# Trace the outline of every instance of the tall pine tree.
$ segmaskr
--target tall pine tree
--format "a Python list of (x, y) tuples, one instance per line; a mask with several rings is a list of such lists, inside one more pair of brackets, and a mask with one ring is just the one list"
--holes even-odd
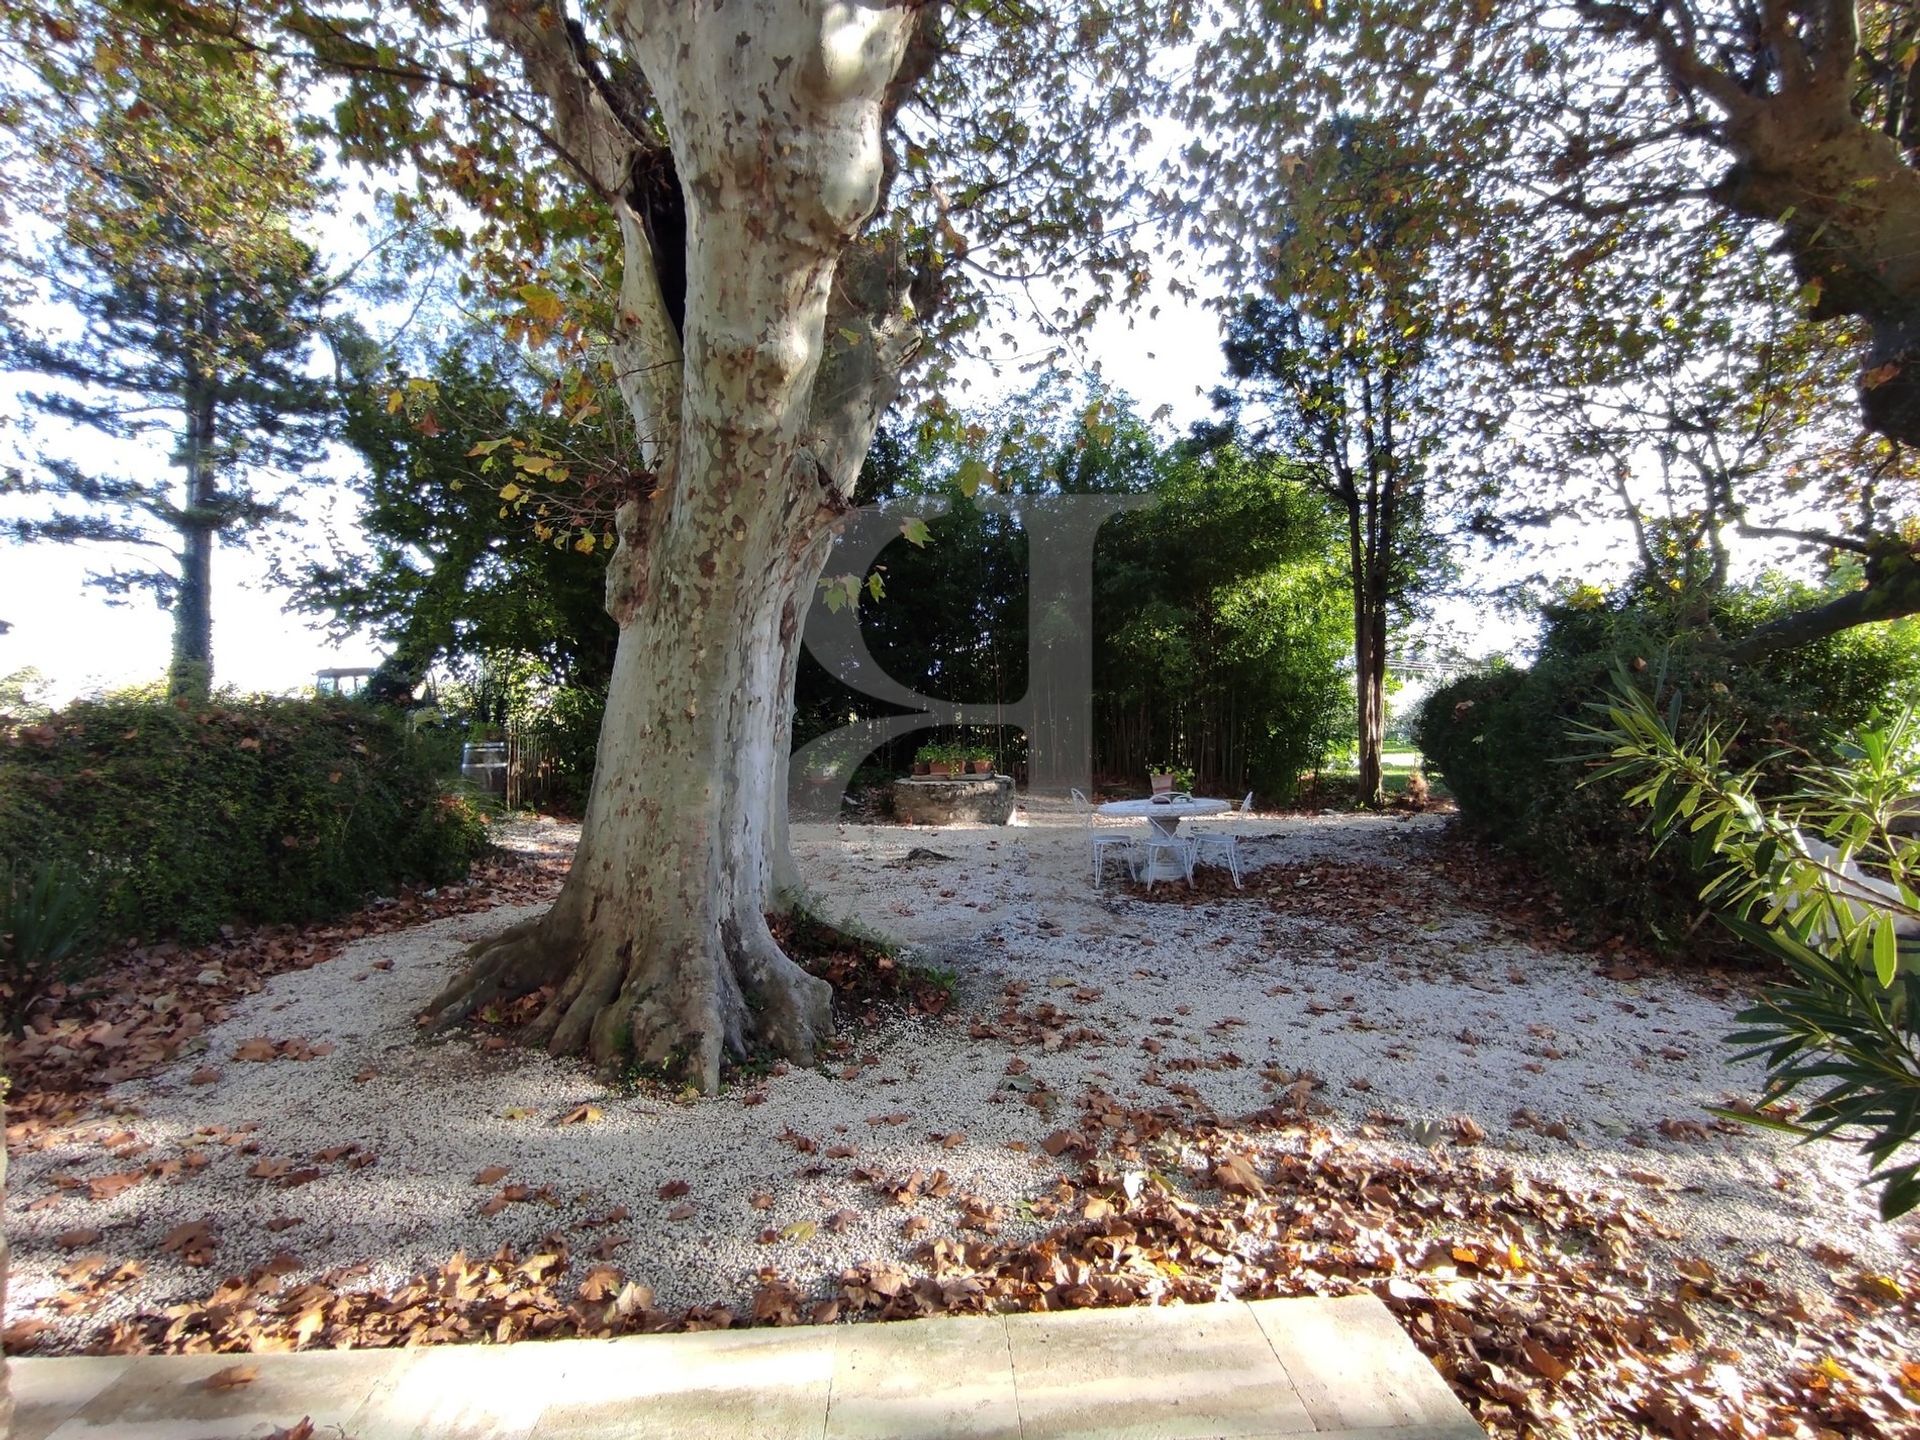
[(230, 55), (214, 65), (132, 64), (118, 86), (33, 126), (30, 139), (50, 178), (41, 197), (53, 240), (34, 269), (47, 297), (78, 315), (76, 335), (31, 334), (12, 316), (4, 354), (10, 368), (58, 382), (26, 397), (41, 414), (126, 442), (172, 436), (166, 471), (103, 447), (103, 464), (35, 456), (10, 487), (43, 500), (5, 523), (19, 539), (137, 546), (143, 558), (93, 576), (113, 594), (149, 591), (175, 618), (168, 691), (172, 697), (205, 697), (212, 674), (211, 556), (217, 541), (233, 542), (279, 515), (291, 478), (318, 458), (333, 409), (332, 386), (309, 371), (328, 290), (318, 255), (302, 234), (325, 200), (315, 153), (298, 140), (276, 77), (256, 60)]

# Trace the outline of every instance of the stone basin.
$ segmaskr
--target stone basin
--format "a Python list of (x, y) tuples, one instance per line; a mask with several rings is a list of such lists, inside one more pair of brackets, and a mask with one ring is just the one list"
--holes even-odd
[(896, 780), (891, 789), (895, 816), (901, 823), (934, 826), (961, 823), (1006, 825), (1011, 817), (1013, 805), (1013, 779), (1006, 775), (970, 775), (966, 776), (912, 777)]

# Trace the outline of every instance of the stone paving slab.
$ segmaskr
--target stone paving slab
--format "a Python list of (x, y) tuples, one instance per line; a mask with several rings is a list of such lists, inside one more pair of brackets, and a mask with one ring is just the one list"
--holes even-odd
[[(899, 1440), (1476, 1440), (1485, 1435), (1376, 1298), (1358, 1296), (1016, 1315), (427, 1349), (174, 1357), (75, 1357), (11, 1361), (17, 1440), (255, 1440), (307, 1417), (326, 1440)], [(209, 1390), (206, 1377), (239, 1362), (258, 1368), (258, 1378), (237, 1388)]]

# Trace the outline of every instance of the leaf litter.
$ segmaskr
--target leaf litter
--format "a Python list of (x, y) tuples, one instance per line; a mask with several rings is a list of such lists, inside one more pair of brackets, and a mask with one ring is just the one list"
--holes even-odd
[[(883, 1030), (856, 1065), (839, 1127), (863, 1132), (860, 1157), (816, 1104), (795, 1110), (782, 1092), (824, 1083), (803, 1071), (758, 1087), (789, 1166), (674, 1223), (742, 1225), (763, 1256), (738, 1289), (695, 1304), (660, 1292), (659, 1256), (630, 1249), (628, 1206), (581, 1206), (537, 1176), (507, 1186), (522, 1238), (489, 1251), (465, 1251), (379, 1284), (360, 1260), (331, 1266), (279, 1251), (212, 1284), (141, 1304), (146, 1265), (98, 1251), (69, 1262), (61, 1295), (8, 1328), (11, 1350), (70, 1334), (60, 1316), (98, 1316), (83, 1349), (189, 1352), (456, 1342), (1119, 1304), (1204, 1303), (1225, 1295), (1377, 1293), (1483, 1423), (1498, 1434), (1697, 1437), (1913, 1434), (1920, 1370), (1911, 1354), (1920, 1281), (1910, 1261), (1843, 1229), (1773, 1253), (1684, 1233), (1693, 1149), (1730, 1143), (1680, 1102), (1613, 1135), (1589, 1125), (1604, 1162), (1572, 1145), (1583, 1120), (1533, 1096), (1501, 1113), (1409, 1115), (1392, 1066), (1453, 1039), (1401, 1038), (1403, 1016), (1360, 1029), (1381, 980), (1336, 984), (1362, 967), (1460, 980), (1460, 954), (1418, 955), (1412, 934), (1448, 913), (1354, 905), (1321, 911), (1281, 892), (1337, 891), (1368, 860), (1317, 857), (1265, 867), (1246, 894), (1213, 900), (1242, 912), (1221, 935), (1161, 927), (1162, 896), (976, 937), (1004, 974), (944, 1029), (960, 1047), (989, 1053), (987, 1107), (940, 1111), (914, 1085), (925, 1033), (902, 1056)], [(1164, 963), (1201, 954), (1240, 983), (1230, 1006), (1153, 1000), (1178, 978)], [(95, 1204), (121, 1210), (155, 1184), (169, 1190), (198, 1173), (160, 1160), (119, 1175)], [(213, 1218), (173, 1220), (163, 1258), (220, 1254), (223, 1228)], [(1337, 1052), (1319, 1053), (1324, 1077), (1288, 1056), (1315, 1034), (1366, 1047), (1368, 1075), (1340, 1074)], [(584, 1104), (604, 1111), (547, 1131), (609, 1130), (580, 1143), (615, 1143), (628, 1115), (607, 1100), (583, 1101), (532, 1111), (557, 1118)], [(257, 1164), (269, 1142), (242, 1125), (195, 1137), (199, 1151)], [(1104, 935), (1105, 964), (1035, 996), (1033, 978), (1066, 969), (1089, 935)], [(279, 1181), (324, 1160), (344, 1173), (364, 1144), (313, 1145)], [(494, 1187), (512, 1171), (468, 1155), (450, 1183)], [(1648, 1041), (1655, 1063), (1711, 1047), (1711, 1035)], [(723, 1099), (695, 1107), (707, 1128), (762, 1113)], [(1539, 966), (1501, 961), (1493, 987), (1541, 985)], [(117, 1231), (108, 1219), (52, 1232), (84, 1247)], [(1016, 1193), (994, 1187), (988, 1151), (1025, 1173)], [(807, 1252), (889, 1251), (824, 1272)], [(1279, 913), (1315, 928), (1280, 947), (1268, 928)], [(1526, 1064), (1564, 1064), (1534, 1053), (1564, 1042), (1521, 1030)], [(655, 1168), (641, 1182), (675, 1199), (693, 1187)], [(1291, 964), (1265, 970), (1248, 956), (1284, 948)], [(890, 1210), (897, 1237), (888, 1248), (874, 1220)], [(1594, 1022), (1619, 984), (1602, 976)], [(1479, 1050), (1498, 1051), (1508, 1038), (1489, 1028)]]

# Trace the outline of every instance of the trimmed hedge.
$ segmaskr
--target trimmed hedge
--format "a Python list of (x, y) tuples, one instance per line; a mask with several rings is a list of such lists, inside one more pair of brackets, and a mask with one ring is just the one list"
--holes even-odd
[(444, 793), (428, 756), (394, 719), (358, 702), (266, 700), (215, 701), (197, 709), (125, 700), (78, 703), (35, 724), (0, 720), (0, 873), (30, 862), (59, 861), (91, 891), (105, 935), (203, 941), (231, 922), (302, 922), (348, 911), (406, 882), (439, 883), (460, 878), (485, 844), (484, 820), (468, 802)]
[(1556, 888), (1572, 916), (1598, 934), (1627, 934), (1667, 953), (1719, 958), (1739, 953), (1738, 943), (1706, 918), (1684, 844), (1655, 853), (1646, 812), (1623, 805), (1621, 781), (1588, 783), (1573, 726), (1595, 718), (1589, 707), (1609, 691), (1616, 664), (1663, 667), (1668, 683), (1680, 689), (1687, 725), (1709, 719), (1740, 732), (1728, 760), (1736, 768), (1765, 764), (1765, 794), (1793, 788), (1793, 763), (1776, 753), (1785, 746), (1823, 757), (1828, 735), (1857, 728), (1873, 712), (1920, 698), (1920, 632), (1908, 624), (1863, 627), (1743, 666), (1731, 659), (1731, 646), (1765, 619), (1820, 598), (1805, 589), (1773, 586), (1734, 590), (1717, 599), (1708, 615), (1689, 614), (1659, 598), (1636, 594), (1600, 607), (1549, 609), (1539, 658), (1532, 667), (1467, 677), (1432, 692), (1419, 714), (1416, 738), (1430, 770), (1443, 776), (1468, 826), (1528, 858)]

